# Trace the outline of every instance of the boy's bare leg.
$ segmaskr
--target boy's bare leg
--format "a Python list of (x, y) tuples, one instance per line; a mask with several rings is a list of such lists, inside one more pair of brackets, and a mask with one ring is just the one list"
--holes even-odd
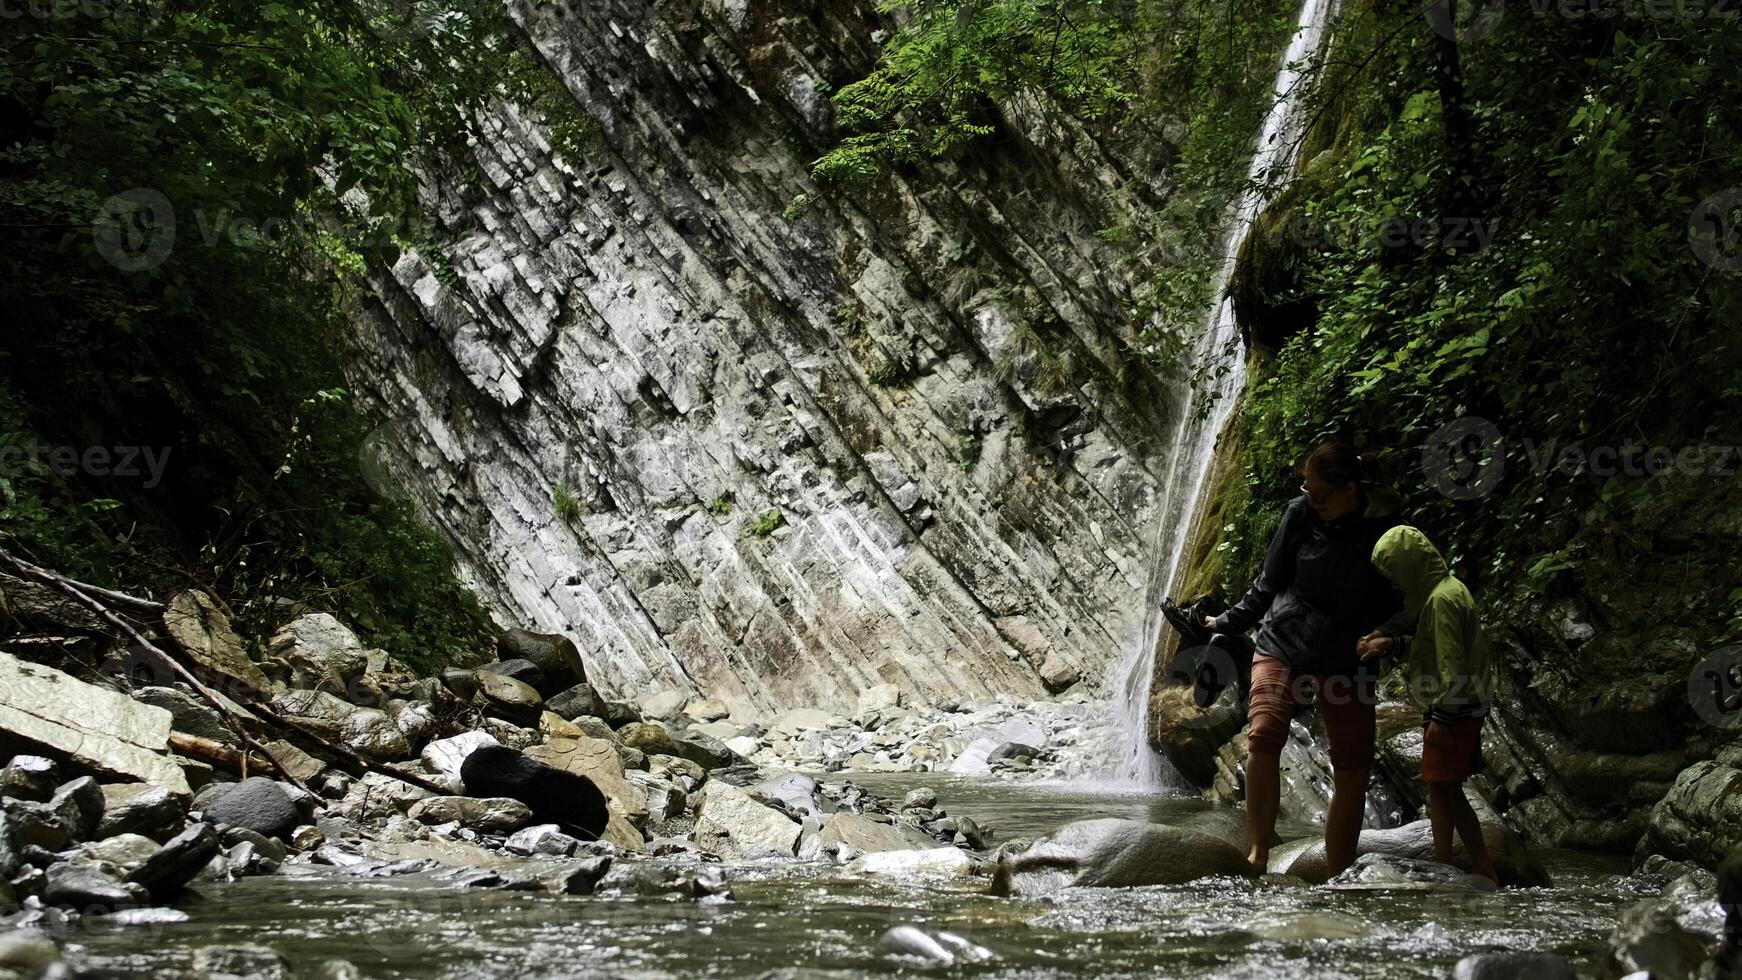
[(1470, 859), (1471, 871), (1498, 883), (1498, 875), (1486, 846), (1479, 819), (1464, 795), (1462, 784), (1454, 782), (1428, 782), (1430, 819), (1434, 843), (1436, 861), (1452, 864), (1454, 834), (1462, 839)]
[(1334, 790), (1326, 816), (1325, 845), (1328, 874), (1333, 877), (1350, 866), (1354, 861), (1365, 810), (1366, 793), (1370, 779), (1370, 769), (1355, 770), (1333, 770)]
[(1271, 753), (1250, 752), (1245, 769), (1245, 794), (1249, 839), (1248, 861), (1258, 873), (1262, 873), (1267, 870), (1269, 850), (1278, 814), (1280, 798), (1280, 755)]

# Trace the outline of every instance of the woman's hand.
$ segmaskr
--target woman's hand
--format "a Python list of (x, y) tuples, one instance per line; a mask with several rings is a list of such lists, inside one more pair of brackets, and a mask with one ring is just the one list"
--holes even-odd
[(1204, 620), (1204, 624), (1206, 628), (1212, 631), (1217, 631), (1217, 617), (1213, 616), (1205, 616)]
[(1359, 656), (1363, 661), (1370, 660), (1389, 654), (1394, 644), (1393, 638), (1389, 636), (1375, 632), (1362, 637), (1358, 642), (1357, 651)]

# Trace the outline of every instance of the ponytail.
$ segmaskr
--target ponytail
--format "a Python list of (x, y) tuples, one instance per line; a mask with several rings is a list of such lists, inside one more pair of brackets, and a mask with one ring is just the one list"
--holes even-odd
[(1377, 459), (1376, 454), (1359, 452), (1352, 443), (1342, 440), (1330, 440), (1322, 443), (1308, 454), (1302, 464), (1302, 473), (1311, 472), (1333, 486), (1341, 487), (1351, 483), (1369, 483), (1377, 478)]

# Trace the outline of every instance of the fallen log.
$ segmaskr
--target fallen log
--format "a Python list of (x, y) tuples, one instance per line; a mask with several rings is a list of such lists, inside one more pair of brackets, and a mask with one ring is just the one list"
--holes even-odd
[(283, 775), (270, 757), (257, 755), (236, 749), (215, 741), (172, 731), (169, 740), (170, 749), (180, 755), (210, 764), (214, 767), (246, 778), (252, 774), (266, 773)]

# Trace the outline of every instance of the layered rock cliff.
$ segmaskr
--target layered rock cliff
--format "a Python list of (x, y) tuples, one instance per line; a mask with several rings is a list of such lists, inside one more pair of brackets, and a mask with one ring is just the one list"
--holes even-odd
[(619, 696), (675, 685), (758, 707), (851, 703), (858, 689), (889, 680), (922, 698), (1042, 694), (1043, 678), (1096, 677), (1141, 619), (1146, 555), (1177, 392), (1142, 361), (1128, 311), (1136, 270), (1094, 235), (1131, 208), (1154, 208), (1164, 194), (1166, 143), (1140, 131), (1109, 138), (1039, 104), (1013, 107), (985, 153), (910, 171), (872, 191), (824, 198), (803, 218), (781, 218), (832, 127), (826, 92), (869, 66), (881, 25), (859, 4), (621, 1), (581, 5), (516, 4), (514, 13), (555, 75), (600, 128), (584, 159), (562, 159), (536, 120), (504, 106), (475, 154), (477, 176), (436, 175), (429, 192), (452, 242), (449, 270), (421, 255), (404, 255), (357, 312), (357, 386), (388, 418), (368, 463), (456, 543), (464, 572), (503, 619), (576, 637), (601, 683)]

